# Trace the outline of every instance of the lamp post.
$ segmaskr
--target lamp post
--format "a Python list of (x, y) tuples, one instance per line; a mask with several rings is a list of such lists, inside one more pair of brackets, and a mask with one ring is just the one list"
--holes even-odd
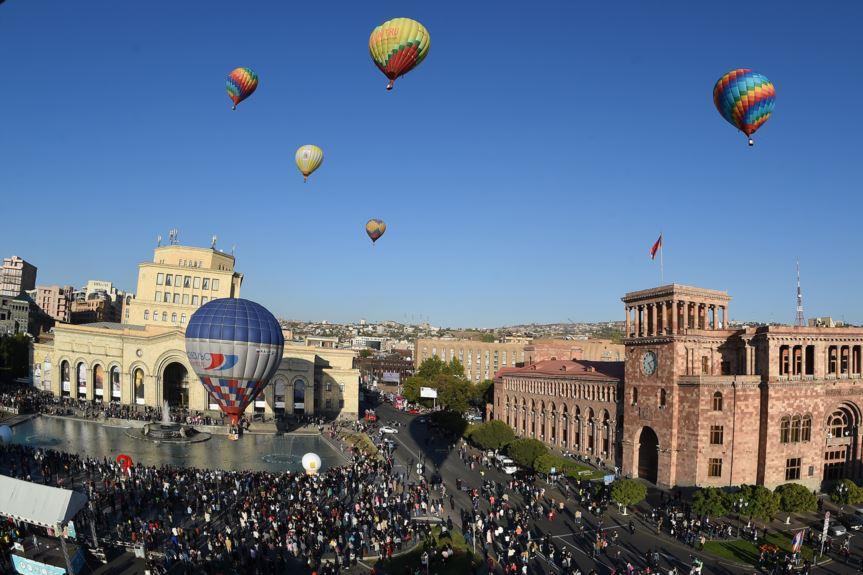
[(738, 524), (737, 537), (740, 538), (740, 532), (742, 525), (741, 512), (745, 511), (746, 507), (747, 507), (749, 502), (740, 497), (737, 501), (734, 502), (734, 507), (737, 514)]

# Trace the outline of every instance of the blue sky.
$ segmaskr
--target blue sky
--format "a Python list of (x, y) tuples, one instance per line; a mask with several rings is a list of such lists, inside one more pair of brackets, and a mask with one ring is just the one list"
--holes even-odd
[[(237, 245), (238, 269), (246, 275), (242, 293), (283, 317), (332, 320), (430, 318), (434, 324), (461, 326), (623, 318), (621, 294), (659, 284), (658, 266), (646, 254), (661, 230), (665, 235), (665, 280), (730, 291), (732, 318), (794, 321), (794, 260), (801, 259), (807, 315), (831, 315), (862, 323), (860, 245), (861, 181), (860, 110), (863, 3), (750, 2), (740, 11), (698, 2), (143, 2), (9, 0), (0, 7), (0, 52), (4, 66), (0, 111), (0, 199), (27, 214), (3, 218), (0, 255), (18, 254), (39, 266), (38, 283), (82, 283), (89, 278), (111, 279), (123, 289), (135, 289), (136, 264), (151, 257), (156, 235), (178, 226), (183, 243), (206, 245), (215, 232), (223, 249)], [(751, 147), (712, 107), (712, 85), (721, 74), (736, 67), (750, 67), (768, 76), (777, 88), (776, 110)], [(388, 92), (366, 49), (371, 29), (398, 15), (419, 19), (429, 29), (433, 43), (426, 61)], [(225, 75), (236, 66), (250, 66), (261, 76), (259, 90), (233, 113), (224, 88)], [(294, 150), (306, 142), (322, 146), (326, 161), (306, 186), (293, 165)], [(387, 234), (372, 248), (362, 228), (370, 216), (386, 220)]]

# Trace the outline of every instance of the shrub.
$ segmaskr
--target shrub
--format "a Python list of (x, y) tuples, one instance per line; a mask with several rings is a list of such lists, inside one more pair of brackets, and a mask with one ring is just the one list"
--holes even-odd
[(808, 489), (802, 485), (794, 483), (788, 483), (777, 487), (774, 492), (780, 496), (780, 510), (791, 513), (795, 512), (814, 511), (817, 506), (817, 497)]
[(579, 478), (583, 476), (578, 473), (585, 470), (590, 471), (587, 467), (580, 465), (568, 458), (557, 456), (547, 453), (536, 458), (534, 462), (534, 470), (540, 473), (550, 473), (552, 468), (568, 477), (575, 478)]
[(611, 495), (614, 500), (625, 508), (629, 506), (635, 505), (645, 499), (647, 492), (645, 485), (637, 480), (629, 479), (619, 479), (612, 484)]
[(537, 458), (548, 453), (548, 448), (542, 443), (535, 439), (517, 439), (508, 444), (507, 449), (507, 454), (519, 465), (530, 469), (534, 469), (534, 464)]
[(693, 512), (700, 516), (719, 517), (726, 515), (731, 507), (731, 503), (727, 494), (720, 489), (711, 487), (706, 487), (698, 490), (693, 496), (692, 507)]
[(863, 490), (852, 481), (848, 479), (844, 479), (836, 484), (833, 488), (830, 494), (831, 501), (838, 504), (855, 504), (863, 502)]

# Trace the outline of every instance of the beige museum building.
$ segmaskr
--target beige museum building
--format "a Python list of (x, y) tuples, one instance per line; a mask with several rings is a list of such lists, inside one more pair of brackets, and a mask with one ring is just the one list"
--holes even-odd
[[(195, 310), (212, 299), (223, 297), (239, 297), (243, 275), (234, 271), (234, 256), (215, 249), (170, 245), (157, 247), (152, 261), (139, 264), (137, 295), (124, 300), (123, 323), (102, 322), (80, 325), (57, 324), (52, 335), (43, 336), (33, 347), (32, 373), (34, 385), (63, 397), (145, 406), (160, 406), (167, 400), (172, 406), (201, 411), (218, 411), (218, 407), (195, 376), (186, 357), (184, 335), (186, 324)], [(359, 396), (359, 371), (353, 368), (354, 351), (319, 347), (310, 342), (300, 344), (286, 343), (282, 364), (261, 396), (247, 409), (247, 413), (314, 414), (330, 417), (357, 418)]]

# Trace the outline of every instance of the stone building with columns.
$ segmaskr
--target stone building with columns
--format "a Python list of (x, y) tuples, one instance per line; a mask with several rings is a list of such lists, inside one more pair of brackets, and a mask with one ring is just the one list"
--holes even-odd
[(554, 447), (574, 452), (595, 460), (599, 457), (606, 465), (615, 466), (620, 459), (618, 435), (622, 421), (622, 384), (623, 362), (597, 362), (552, 358), (520, 367), (500, 369), (495, 379), (493, 417), (506, 423), (521, 437), (538, 439)]
[(863, 328), (765, 326), (728, 329), (728, 293), (674, 284), (625, 294), (626, 332), (625, 380), (623, 398), (622, 463), (623, 473), (665, 486), (680, 485), (721, 486), (757, 483), (771, 488), (790, 481), (818, 489), (824, 481), (863, 478), (863, 437), (860, 432), (863, 383), (860, 358), (863, 351)]

